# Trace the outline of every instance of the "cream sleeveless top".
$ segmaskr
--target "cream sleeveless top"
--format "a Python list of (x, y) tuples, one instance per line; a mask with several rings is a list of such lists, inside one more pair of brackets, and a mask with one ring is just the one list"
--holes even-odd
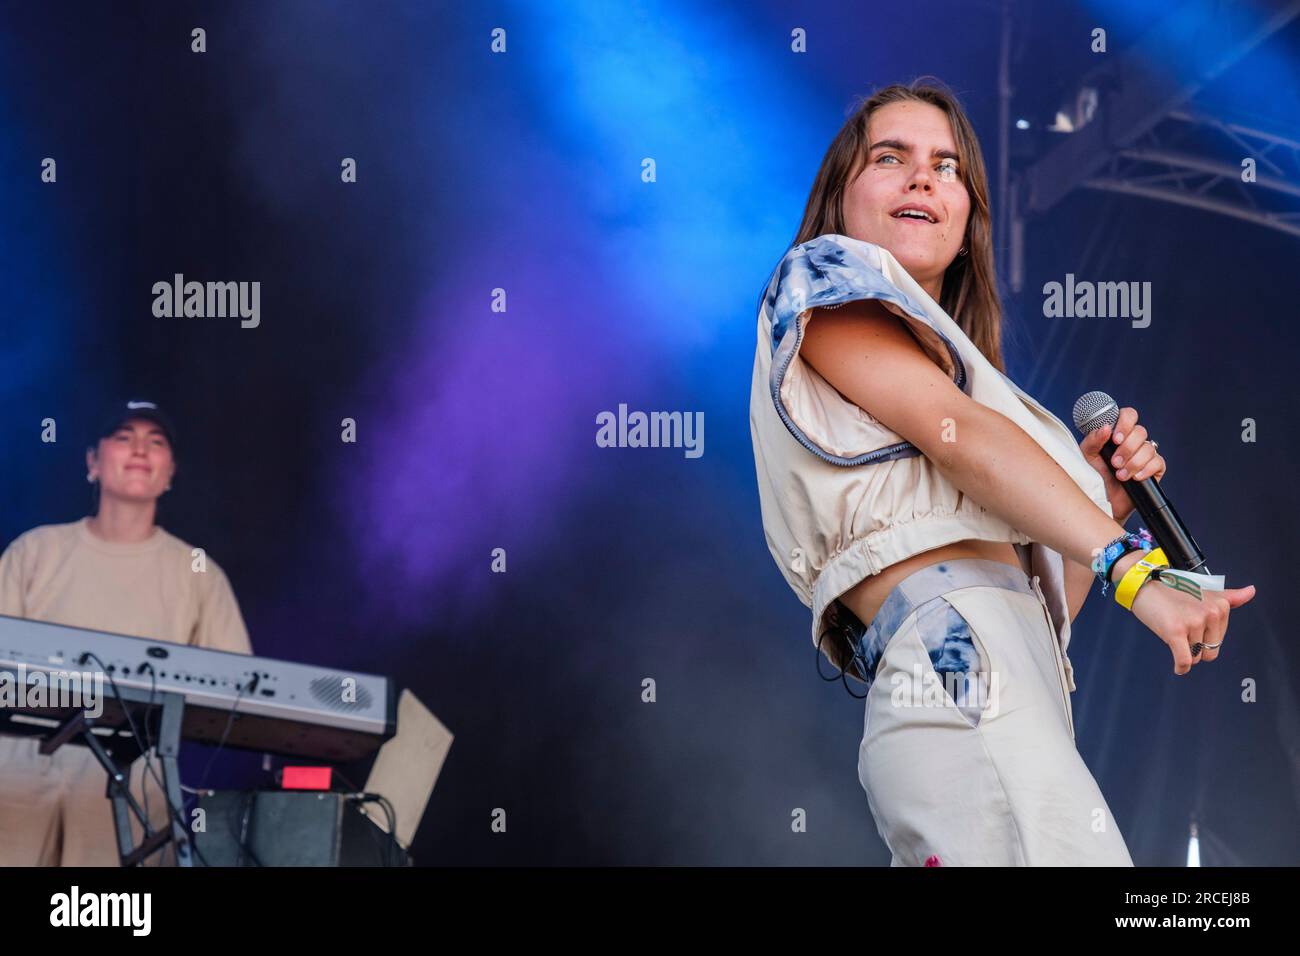
[[(1108, 516), (1112, 515), (1102, 478), (1087, 464), (1070, 429), (996, 368), (883, 247), (841, 235), (828, 234), (791, 247), (774, 270), (758, 305), (757, 343), (751, 388), (750, 423), (764, 532), (768, 548), (787, 583), (812, 613), (811, 638), (834, 665), (845, 668), (852, 652), (832, 629), (825, 614), (836, 598), (867, 577), (913, 554), (967, 538), (1013, 543), (1029, 576), (1037, 576), (1064, 654), (1070, 635), (1062, 556), (1014, 528), (959, 490), (913, 445), (841, 395), (798, 355), (810, 309), (866, 298), (877, 299), (905, 321), (927, 354), (972, 398), (1004, 414), (1028, 433)], [(1071, 691), (1076, 689), (1067, 656), (1066, 669)]]

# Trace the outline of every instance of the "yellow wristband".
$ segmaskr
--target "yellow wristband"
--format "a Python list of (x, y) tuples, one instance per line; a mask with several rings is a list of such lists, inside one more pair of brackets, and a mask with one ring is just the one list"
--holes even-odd
[(1153, 570), (1170, 566), (1161, 548), (1156, 548), (1146, 553), (1141, 560), (1128, 569), (1117, 586), (1114, 600), (1126, 609), (1131, 610), (1138, 590), (1146, 581)]

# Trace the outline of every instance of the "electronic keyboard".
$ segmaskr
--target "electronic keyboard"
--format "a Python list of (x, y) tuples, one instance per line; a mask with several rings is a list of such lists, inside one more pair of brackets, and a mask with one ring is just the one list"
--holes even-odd
[[(102, 699), (105, 714), (113, 714), (115, 687), (153, 693), (175, 692), (184, 698), (181, 738), (243, 749), (344, 763), (371, 755), (396, 731), (396, 690), (392, 678), (202, 648), (0, 615), (0, 718), (4, 723), (20, 714), (19, 723), (52, 726), (81, 707), (34, 706), (58, 702), (51, 692), (59, 683), (66, 689), (77, 674), (84, 688)], [(44, 698), (35, 694), (37, 684), (47, 688)]]

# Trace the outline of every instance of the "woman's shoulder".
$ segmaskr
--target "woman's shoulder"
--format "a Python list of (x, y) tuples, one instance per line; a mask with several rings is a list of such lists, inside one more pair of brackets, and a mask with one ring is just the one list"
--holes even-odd
[(45, 524), (34, 527), (20, 534), (12, 540), (6, 549), (6, 552), (37, 552), (72, 545), (76, 540), (79, 528), (84, 524), (84, 519), (70, 522)]
[(819, 277), (825, 285), (852, 282), (854, 277), (864, 274), (884, 279), (884, 258), (890, 254), (877, 244), (834, 233), (827, 233), (793, 245), (787, 249), (770, 276), (769, 287), (779, 286), (801, 277)]
[(778, 319), (792, 312), (802, 312), (805, 308), (824, 307), (854, 299), (871, 298), (893, 303), (910, 312), (920, 312), (923, 308), (905, 288), (904, 272), (887, 248), (837, 233), (827, 233), (789, 247), (772, 273), (759, 305), (765, 303), (775, 311)]
[(902, 270), (888, 250), (869, 242), (838, 234), (828, 233), (790, 247), (772, 273), (759, 303), (760, 312), (769, 314), (777, 339), (792, 326), (792, 320), (807, 309), (833, 306), (857, 299), (876, 299), (908, 314), (922, 316), (924, 311), (914, 297), (903, 287)]

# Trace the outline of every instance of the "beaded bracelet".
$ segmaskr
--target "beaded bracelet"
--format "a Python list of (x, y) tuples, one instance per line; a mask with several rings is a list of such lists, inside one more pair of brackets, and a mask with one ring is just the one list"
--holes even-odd
[(1102, 581), (1102, 594), (1105, 595), (1111, 582), (1110, 573), (1115, 562), (1131, 551), (1140, 550), (1145, 553), (1150, 551), (1156, 547), (1153, 537), (1147, 529), (1141, 527), (1138, 532), (1127, 532), (1108, 543), (1097, 555), (1091, 564), (1091, 568)]

